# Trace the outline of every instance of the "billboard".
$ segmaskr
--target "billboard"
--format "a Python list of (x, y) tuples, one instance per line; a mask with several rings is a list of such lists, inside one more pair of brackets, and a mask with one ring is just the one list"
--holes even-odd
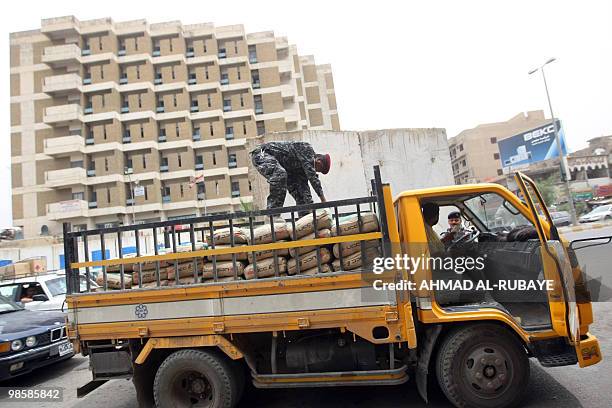
[[(498, 141), (498, 145), (502, 167), (505, 172), (525, 167), (532, 163), (546, 160), (558, 157), (558, 151), (554, 133), (554, 125), (550, 123)], [(561, 142), (563, 154), (566, 155), (567, 151), (564, 137), (564, 133), (559, 120), (555, 120)]]

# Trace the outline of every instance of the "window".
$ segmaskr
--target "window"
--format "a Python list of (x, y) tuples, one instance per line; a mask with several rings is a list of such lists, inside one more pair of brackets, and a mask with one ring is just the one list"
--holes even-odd
[(111, 199), (110, 188), (108, 188), (106, 189), (107, 197), (107, 202), (110, 203), (111, 201)]
[(96, 191), (92, 191), (90, 194), (90, 202), (97, 202), (97, 193)]
[(255, 112), (256, 114), (260, 114), (263, 113), (263, 105), (262, 96), (260, 95), (256, 95), (254, 96)]
[(72, 193), (72, 199), (75, 200), (84, 200), (84, 192), (75, 192), (77, 193)]
[(224, 47), (220, 48), (219, 47), (218, 53), (218, 57), (221, 58), (226, 58), (227, 54), (226, 53), (226, 48)]
[(174, 107), (177, 107), (177, 99), (176, 94), (173, 94), (173, 103)]
[(218, 181), (215, 181), (215, 186), (216, 194), (218, 197), (219, 193), (219, 185)]
[(157, 70), (155, 74), (154, 84), (161, 84), (162, 82), (162, 75), (161, 71)]
[(138, 37), (135, 37), (134, 40), (135, 49), (137, 52), (138, 48)]
[(171, 68), (171, 76), (173, 80), (176, 79), (175, 72), (175, 68), (173, 65)]
[(497, 175), (503, 175), (503, 170), (501, 169), (497, 169)]
[(102, 50), (103, 49), (102, 36), (99, 36), (98, 39), (98, 45), (99, 50)]
[(178, 123), (176, 123), (175, 126), (175, 131), (176, 137), (179, 137), (180, 135), (180, 131)]
[(265, 134), (265, 125), (264, 121), (257, 121), (256, 123), (257, 131), (257, 135), (260, 136), (264, 134)]
[(196, 127), (193, 128), (193, 133), (194, 135), (198, 135), (199, 137), (200, 133), (200, 128), (196, 126)]
[(197, 80), (196, 73), (192, 71), (192, 72), (189, 73), (188, 83), (191, 84), (196, 84)]
[(493, 144), (497, 143), (497, 141), (496, 137), (491, 137), (490, 140), (491, 144)]
[(260, 82), (259, 71), (257, 70), (253, 70), (252, 72), (251, 70), (252, 83), (252, 87), (255, 88), (259, 88), (260, 86)]
[(246, 135), (247, 131), (246, 126), (246, 122), (242, 122), (243, 134)]
[(107, 172), (109, 171), (108, 164), (108, 158), (104, 158), (104, 163), (105, 171)]
[(197, 193), (198, 195), (202, 195), (205, 194), (205, 183), (203, 182), (199, 182), (201, 183), (197, 183)]
[(224, 98), (223, 103), (223, 110), (226, 111), (231, 111), (232, 109), (231, 99), (227, 98)]
[(238, 49), (237, 42), (234, 42), (234, 53), (237, 54), (238, 54)]
[(209, 73), (208, 66), (205, 66), (205, 79), (208, 80), (209, 78)]
[(142, 98), (141, 94), (138, 94), (138, 107), (141, 108), (142, 108)]
[(225, 85), (229, 84), (229, 77), (227, 72), (222, 72), (221, 74), (220, 81), (221, 85)]
[(212, 154), (212, 159), (213, 165), (214, 165), (218, 164), (216, 162), (216, 154), (214, 151)]
[(105, 104), (106, 94), (102, 94), (101, 97), (101, 106), (104, 107), (105, 107)]
[(195, 169), (198, 170), (202, 170), (204, 167), (204, 163), (203, 156), (201, 155), (196, 155), (195, 160)]
[(165, 127), (163, 127), (159, 129), (159, 134), (160, 136), (164, 136), (165, 138), (166, 134), (166, 130)]
[(231, 168), (235, 168), (237, 167), (236, 154), (229, 154), (228, 157), (228, 167)]
[(234, 135), (233, 126), (226, 126), (225, 134), (226, 138), (227, 139), (233, 139)]
[(182, 182), (180, 185), (180, 196), (183, 197), (184, 195), (184, 188)]
[(210, 108), (212, 106), (211, 95), (209, 94), (207, 94), (207, 106)]
[(497, 160), (501, 157), (500, 156), (499, 153), (494, 153), (493, 156), (494, 159)]
[(463, 150), (463, 146), (461, 143), (459, 146), (459, 151), (463, 151), (464, 149)]
[(213, 136), (214, 135), (213, 128), (213, 124), (211, 123), (209, 123), (209, 132), (210, 136)]
[(191, 102), (191, 111), (193, 112), (197, 112), (199, 110), (198, 107), (198, 101), (197, 99), (193, 99)]
[(144, 138), (144, 128), (143, 124), (140, 124), (140, 132), (141, 138)]
[(127, 172), (131, 171), (128, 169), (133, 169), (133, 161), (131, 157), (128, 157), (126, 161)]
[(240, 80), (241, 80), (241, 71), (239, 66), (237, 69), (237, 79)]
[(231, 183), (231, 193), (232, 197), (236, 197), (240, 196), (240, 187), (239, 182), (235, 181), (234, 181), (232, 182)]
[(148, 199), (148, 186), (144, 186), (144, 198), (146, 202)]
[(106, 125), (104, 125), (103, 128), (103, 139), (106, 140), (107, 138), (107, 132)]
[[(243, 107), (244, 107), (244, 99), (243, 94), (240, 94), (240, 106)], [(245, 132), (246, 134), (246, 131)]]
[(252, 191), (252, 184), (250, 180), (248, 182), (248, 187), (249, 191)]
[(173, 50), (173, 43), (172, 38), (169, 38), (169, 49), (171, 53)]
[(142, 157), (142, 165), (143, 169), (146, 169), (146, 154), (143, 154)]
[(249, 62), (252, 63), (257, 63), (257, 57), (256, 46), (254, 45), (249, 45), (248, 48)]
[(154, 42), (153, 52), (153, 56), (159, 56), (161, 51), (160, 44), (160, 42), (157, 38)]
[(101, 79), (104, 79), (104, 65), (100, 65), (100, 75)]
[(178, 167), (182, 167), (182, 155), (180, 153), (176, 156), (178, 156)]

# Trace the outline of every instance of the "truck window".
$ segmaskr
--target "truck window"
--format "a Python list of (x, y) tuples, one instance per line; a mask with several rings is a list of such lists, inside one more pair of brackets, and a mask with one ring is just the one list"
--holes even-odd
[(3, 296), (11, 300), (16, 301), (18, 290), (19, 285), (17, 284), (14, 284), (10, 285), (6, 285), (0, 286), (0, 296)]
[(520, 226), (531, 225), (533, 224), (512, 204), (499, 195), (494, 193), (487, 193), (467, 199), (463, 202), (489, 231), (497, 232), (508, 231)]

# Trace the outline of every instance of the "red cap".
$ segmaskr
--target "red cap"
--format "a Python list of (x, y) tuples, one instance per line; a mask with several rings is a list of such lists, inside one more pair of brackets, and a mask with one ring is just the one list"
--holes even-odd
[(329, 172), (331, 165), (331, 158), (329, 154), (325, 154), (324, 156), (323, 154), (323, 168), (321, 171), (322, 174), (326, 174)]

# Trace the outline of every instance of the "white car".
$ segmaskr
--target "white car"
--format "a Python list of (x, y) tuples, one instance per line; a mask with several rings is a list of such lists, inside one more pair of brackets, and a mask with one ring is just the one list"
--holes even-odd
[[(0, 281), (0, 295), (5, 297), (23, 306), (28, 310), (55, 311), (65, 311), (65, 307), (64, 303), (67, 291), (66, 286), (65, 273), (46, 273), (48, 274), (35, 275)], [(85, 292), (87, 283), (85, 276), (80, 275), (80, 290)], [(98, 285), (90, 278), (90, 288), (98, 288)]]
[(607, 205), (602, 205), (594, 209), (587, 214), (583, 215), (579, 218), (579, 222), (583, 223), (599, 221), (607, 221), (612, 220), (612, 203)]

